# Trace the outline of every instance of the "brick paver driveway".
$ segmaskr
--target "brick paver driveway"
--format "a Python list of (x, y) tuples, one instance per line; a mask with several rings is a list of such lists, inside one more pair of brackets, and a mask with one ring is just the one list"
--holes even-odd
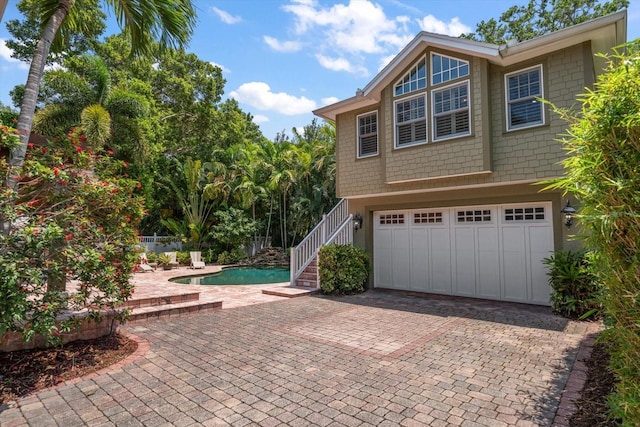
[(1, 426), (29, 424), (35, 426), (233, 425), (348, 426), (373, 425), (453, 425), (474, 426), (551, 425), (580, 342), (587, 334), (588, 325), (569, 321), (551, 314), (549, 309), (489, 302), (448, 299), (427, 299), (370, 291), (363, 295), (338, 298), (305, 297), (129, 326), (126, 330), (149, 342), (149, 350), (131, 363), (110, 369), (96, 376), (21, 400), (16, 408), (4, 409), (0, 415)]

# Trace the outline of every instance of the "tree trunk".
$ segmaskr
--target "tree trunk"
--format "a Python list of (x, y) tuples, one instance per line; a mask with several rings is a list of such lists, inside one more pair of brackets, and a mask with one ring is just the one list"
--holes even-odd
[(66, 18), (74, 4), (74, 0), (60, 0), (58, 9), (54, 13), (46, 24), (42, 32), (41, 37), (37, 44), (31, 63), (17, 124), (17, 130), (19, 131), (20, 143), (11, 153), (9, 165), (10, 169), (7, 179), (6, 186), (14, 190), (18, 182), (17, 177), (23, 164), (30, 135), (34, 115), (36, 107), (40, 84), (42, 79), (45, 65), (53, 41), (62, 23)]

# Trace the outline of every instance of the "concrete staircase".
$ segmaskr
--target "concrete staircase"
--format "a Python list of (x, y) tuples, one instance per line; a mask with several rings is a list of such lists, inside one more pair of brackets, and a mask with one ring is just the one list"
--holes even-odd
[(156, 320), (162, 318), (174, 317), (196, 313), (204, 312), (222, 308), (222, 301), (216, 301), (208, 302), (200, 301), (200, 292), (186, 292), (155, 296), (150, 296), (130, 299), (123, 305), (131, 310), (131, 314), (128, 323), (142, 322), (148, 320)]

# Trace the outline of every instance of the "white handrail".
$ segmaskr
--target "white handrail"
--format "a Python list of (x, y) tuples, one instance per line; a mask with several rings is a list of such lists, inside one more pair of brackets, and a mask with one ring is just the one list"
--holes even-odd
[[(324, 215), (320, 223), (295, 247), (291, 249), (290, 262), (290, 274), (291, 284), (294, 285), (296, 280), (317, 254), (320, 248), (327, 243), (330, 238), (335, 238), (337, 231), (343, 228), (346, 222), (350, 223), (351, 217), (348, 213), (348, 203), (346, 199), (342, 199), (328, 214)], [(352, 237), (352, 233), (349, 237)]]

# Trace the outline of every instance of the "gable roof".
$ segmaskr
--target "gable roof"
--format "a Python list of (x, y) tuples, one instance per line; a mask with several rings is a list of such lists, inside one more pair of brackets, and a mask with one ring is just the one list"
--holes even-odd
[(349, 111), (375, 105), (380, 101), (382, 90), (397, 79), (400, 72), (414, 63), (427, 47), (439, 48), (469, 56), (482, 58), (493, 64), (500, 66), (508, 66), (532, 58), (588, 41), (591, 41), (592, 54), (608, 51), (612, 47), (625, 43), (627, 30), (626, 25), (627, 11), (623, 10), (618, 12), (518, 43), (509, 43), (502, 45), (497, 45), (427, 32), (421, 32), (406, 46), (362, 89), (358, 89), (356, 96), (314, 110), (313, 114), (334, 122), (337, 115)]

